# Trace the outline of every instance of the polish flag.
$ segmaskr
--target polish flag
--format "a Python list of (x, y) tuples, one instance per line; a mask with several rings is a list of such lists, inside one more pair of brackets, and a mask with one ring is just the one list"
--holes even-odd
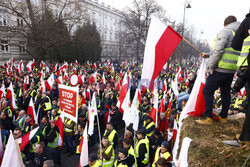
[(28, 72), (32, 72), (32, 61), (28, 61), (30, 62), (26, 65), (27, 71)]
[(174, 119), (174, 123), (173, 132), (172, 140), (175, 141), (177, 136), (177, 132), (178, 128), (176, 119)]
[(32, 122), (31, 123), (33, 124), (35, 120), (35, 124), (38, 124), (38, 117), (35, 111), (34, 103), (33, 102), (32, 98), (30, 98), (29, 107), (28, 105), (27, 116), (29, 113), (32, 117)]
[(46, 67), (46, 66), (45, 62), (41, 61), (40, 64), (40, 69), (44, 67)]
[(27, 85), (29, 85), (29, 76), (27, 76), (29, 75), (25, 76), (24, 80), (23, 91), (24, 93), (27, 89)]
[(52, 73), (45, 83), (46, 89), (51, 91), (52, 89), (52, 87), (55, 81), (54, 76), (54, 74)]
[(86, 124), (82, 138), (81, 142), (79, 142), (83, 144), (78, 146), (80, 147), (79, 148), (81, 152), (79, 163), (79, 167), (83, 167), (88, 165), (88, 141), (87, 128), (88, 130), (87, 124)]
[(153, 95), (154, 93), (153, 104), (154, 104), (149, 114), (149, 115), (153, 120), (155, 122), (156, 128), (158, 125), (158, 90), (156, 85), (155, 83), (154, 90)]
[(64, 69), (64, 74), (63, 79), (65, 80), (69, 80), (69, 79), (66, 69)]
[(85, 97), (90, 101), (91, 100), (90, 93), (90, 89), (88, 88), (85, 93)]
[(106, 82), (104, 73), (103, 72), (102, 81), (105, 86), (106, 84)]
[(94, 132), (94, 124), (95, 116), (97, 116), (97, 109), (96, 100), (95, 93), (93, 93), (91, 104), (91, 108), (90, 106), (88, 114), (89, 121), (89, 125), (88, 134), (91, 136)]
[(57, 71), (58, 65), (58, 63), (55, 63), (57, 64), (53, 67), (52, 71)]
[(194, 88), (191, 93), (189, 99), (184, 107), (181, 115), (183, 118), (180, 117), (180, 121), (189, 115), (198, 116), (198, 117), (202, 115), (205, 111), (205, 102), (203, 93), (203, 89), (205, 85), (206, 66), (206, 59), (203, 59), (201, 66), (198, 72), (198, 74), (196, 80), (194, 84)]
[(79, 66), (79, 64), (77, 60), (75, 60), (74, 64), (77, 66)]
[(11, 130), (10, 133), (7, 145), (6, 146), (6, 147), (2, 161), (1, 167), (24, 167), (24, 165), (22, 159), (20, 150), (17, 143), (14, 138)]
[(36, 64), (35, 59), (33, 59), (31, 63), (31, 67), (34, 68), (35, 66), (35, 62)]
[(96, 72), (89, 78), (89, 82), (92, 84), (96, 82), (97, 78), (97, 72)]
[(49, 67), (47, 65), (46, 67), (46, 73), (50, 73), (51, 71)]
[(126, 94), (125, 98), (121, 106), (121, 108), (124, 112), (123, 113), (123, 118), (122, 118), (124, 121), (126, 125), (127, 126), (131, 125), (129, 124), (134, 122), (132, 122), (131, 112), (130, 105), (131, 107), (130, 102), (130, 90), (129, 88)]
[(126, 95), (128, 91), (128, 81), (127, 72), (124, 77), (121, 90), (117, 104), (117, 108), (118, 107), (120, 112), (123, 113), (124, 113), (124, 111), (121, 107)]
[(167, 83), (165, 79), (164, 78), (163, 87), (163, 91), (166, 91), (167, 89)]
[(34, 129), (22, 136), (17, 139), (18, 145), (19, 143), (20, 151), (23, 151), (26, 146), (33, 137), (37, 132), (39, 128), (40, 127), (38, 127)]
[(12, 82), (11, 82), (7, 90), (6, 98), (10, 99), (11, 104), (11, 108), (12, 110), (17, 109), (16, 103), (15, 100), (14, 92)]
[(96, 63), (93, 63), (92, 68), (96, 68)]
[(159, 112), (162, 113), (160, 112), (165, 112), (165, 92), (164, 95), (162, 99), (161, 98), (161, 102), (159, 108)]
[(59, 69), (61, 72), (64, 68), (65, 70), (68, 66), (68, 63), (67, 62), (63, 64)]
[(237, 95), (240, 94), (238, 95), (246, 96), (246, 91), (244, 86), (238, 93), (237, 91)]
[(63, 79), (62, 76), (59, 76), (56, 80), (56, 81), (58, 84), (62, 84), (63, 83)]
[(145, 47), (144, 56), (143, 66), (142, 71), (142, 75), (141, 79), (150, 81), (150, 88), (152, 89), (154, 84), (154, 80), (158, 75), (160, 71), (161, 71), (173, 52), (178, 45), (182, 38), (182, 37), (169, 26), (167, 26), (159, 19), (154, 15), (151, 18), (151, 23), (148, 32), (148, 34)]
[(0, 89), (0, 101), (1, 99), (1, 98), (6, 96), (5, 90), (5, 86), (3, 81), (2, 84), (2, 85)]
[(138, 130), (139, 122), (139, 106), (141, 103), (141, 97), (139, 89), (137, 89), (133, 100), (131, 106), (131, 117), (133, 125), (133, 129), (136, 131)]
[(58, 128), (59, 130), (60, 135), (59, 133), (58, 146), (58, 148), (61, 148), (63, 145), (63, 141), (64, 127), (64, 122), (63, 124), (64, 120), (63, 111), (58, 118), (55, 124)]
[(24, 71), (24, 66), (22, 61), (22, 59), (18, 65), (18, 72), (20, 73)]
[(42, 92), (45, 92), (46, 90), (45, 81), (43, 79), (40, 84), (39, 90)]
[(82, 87), (85, 81), (85, 77), (83, 73), (83, 75), (81, 74), (79, 74), (78, 77), (79, 82), (81, 86)]

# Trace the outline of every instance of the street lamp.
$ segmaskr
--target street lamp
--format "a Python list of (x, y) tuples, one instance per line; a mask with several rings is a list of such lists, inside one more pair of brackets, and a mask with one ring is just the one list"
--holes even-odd
[(183, 20), (182, 31), (182, 37), (184, 35), (184, 31), (185, 21), (185, 14), (186, 8), (191, 8), (191, 6), (189, 2), (186, 1), (188, 0), (186, 0), (184, 6)]

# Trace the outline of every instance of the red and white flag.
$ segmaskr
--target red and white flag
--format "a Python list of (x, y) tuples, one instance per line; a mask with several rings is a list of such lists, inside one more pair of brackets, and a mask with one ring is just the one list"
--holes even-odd
[(34, 119), (36, 125), (37, 123), (38, 125), (38, 117), (35, 111), (35, 109), (34, 104), (32, 98), (30, 98), (29, 107), (28, 105), (27, 116), (29, 113), (32, 117), (32, 124)]
[(102, 81), (105, 86), (106, 84), (106, 82), (104, 73), (103, 71)]
[(97, 116), (97, 107), (96, 102), (95, 93), (93, 93), (91, 104), (91, 107), (89, 108), (88, 117), (89, 121), (89, 125), (88, 134), (91, 136), (94, 132), (94, 124), (95, 116)]
[(63, 83), (63, 79), (61, 75), (56, 79), (56, 80), (58, 84), (62, 84)]
[(10, 99), (11, 104), (11, 108), (12, 110), (17, 109), (17, 106), (16, 105), (14, 92), (12, 82), (11, 82), (7, 90), (6, 98)]
[(153, 120), (155, 122), (156, 128), (158, 125), (158, 90), (156, 85), (156, 83), (154, 87), (154, 91), (153, 95), (154, 93), (153, 104), (154, 104), (149, 114), (149, 115)]
[(152, 89), (154, 85), (154, 80), (158, 75), (160, 71), (161, 71), (175, 49), (178, 45), (182, 38), (182, 37), (169, 26), (167, 26), (158, 18), (154, 15), (151, 17), (151, 21), (150, 26), (148, 32), (145, 48), (144, 54), (144, 58), (142, 71), (142, 75), (141, 79), (144, 81), (149, 81), (150, 83), (150, 88)]
[(64, 68), (65, 70), (68, 66), (68, 63), (67, 62), (63, 64), (59, 69), (61, 72)]
[(13, 136), (12, 131), (10, 131), (10, 135), (6, 147), (3, 158), (2, 162), (1, 167), (24, 167), (24, 165), (22, 159), (20, 150), (17, 143), (16, 142)]
[(22, 60), (21, 60), (18, 65), (18, 71), (19, 73), (24, 72), (24, 66)]
[(39, 90), (42, 92), (45, 92), (46, 90), (45, 81), (43, 79), (40, 84)]
[(28, 72), (32, 72), (32, 61), (28, 61), (30, 62), (26, 65), (27, 71)]
[(36, 133), (38, 131), (39, 127), (38, 127), (34, 129), (22, 136), (17, 139), (16, 139), (19, 145), (20, 149), (20, 151), (23, 151), (26, 146)]
[(131, 115), (132, 113), (131, 117), (132, 117), (133, 128), (136, 132), (138, 130), (139, 122), (139, 106), (141, 103), (141, 97), (139, 89), (137, 89), (135, 93), (134, 98), (131, 105)]
[(51, 91), (52, 89), (52, 87), (55, 81), (54, 76), (54, 74), (52, 73), (45, 83), (46, 89)]
[(78, 76), (78, 80), (81, 86), (82, 87), (85, 81), (85, 78), (84, 74), (79, 74)]
[(2, 85), (0, 89), (0, 101), (1, 99), (1, 98), (6, 96), (5, 90), (5, 86), (3, 81), (2, 84)]
[(89, 82), (92, 84), (96, 82), (97, 80), (97, 72), (96, 72), (89, 78)]
[(59, 133), (58, 146), (58, 148), (61, 148), (63, 145), (63, 141), (64, 127), (64, 122), (63, 124), (64, 120), (63, 111), (60, 115), (60, 116), (57, 120), (55, 125), (58, 127), (60, 135)]
[(52, 70), (53, 71), (57, 71), (58, 67), (58, 63), (56, 63)]
[(123, 113), (124, 113), (123, 109), (121, 107), (127, 93), (128, 89), (128, 80), (127, 73), (126, 73), (123, 79), (122, 87), (121, 90), (117, 104), (117, 108), (118, 107), (120, 112)]
[(123, 118), (122, 118), (124, 121), (127, 127), (128, 125), (129, 127), (130, 123), (134, 123), (132, 121), (130, 103), (130, 90), (129, 88), (126, 94), (125, 98), (121, 106), (121, 108), (124, 112), (123, 113)]
[(80, 143), (82, 143), (82, 145), (79, 145), (79, 149), (81, 153), (80, 155), (79, 166), (79, 167), (83, 167), (88, 165), (88, 141), (87, 131), (88, 127), (86, 123), (86, 125), (83, 133), (82, 140)]

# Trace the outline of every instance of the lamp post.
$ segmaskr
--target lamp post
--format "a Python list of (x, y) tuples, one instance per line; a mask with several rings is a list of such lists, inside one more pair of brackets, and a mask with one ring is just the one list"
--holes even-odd
[(186, 1), (188, 0), (186, 0), (184, 6), (183, 20), (182, 31), (182, 37), (184, 35), (184, 31), (185, 21), (185, 16), (186, 8), (191, 8), (191, 6), (189, 2)]

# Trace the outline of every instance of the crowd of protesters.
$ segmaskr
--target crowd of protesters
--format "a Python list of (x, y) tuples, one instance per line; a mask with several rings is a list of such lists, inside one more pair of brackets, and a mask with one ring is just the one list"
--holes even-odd
[[(98, 64), (94, 63), (87, 63), (80, 65), (77, 63), (71, 63), (62, 72), (59, 65), (41, 65), (33, 66), (32, 70), (25, 69), (24, 71), (16, 70), (15, 64), (19, 63), (9, 62), (2, 66), (0, 88), (4, 85), (6, 93), (8, 88), (12, 83), (15, 95), (16, 109), (11, 104), (11, 99), (2, 92), (1, 99), (1, 137), (4, 149), (11, 129), (16, 140), (37, 127), (40, 128), (21, 153), (25, 165), (35, 167), (61, 165), (61, 151), (63, 150), (67, 156), (81, 155), (79, 147), (81, 141), (85, 126), (88, 122), (88, 103), (91, 99), (93, 93), (96, 93), (96, 100), (99, 119), (95, 118), (94, 130), (94, 134), (88, 138), (88, 145), (91, 151), (92, 147), (98, 146), (98, 150), (92, 150), (89, 156), (89, 166), (102, 166), (106, 167), (119, 166), (131, 167), (136, 166), (140, 167), (147, 166), (172, 166), (172, 150), (176, 136), (176, 129), (175, 125), (178, 120), (179, 115), (188, 99), (193, 87), (200, 62), (199, 57), (177, 62), (172, 61), (163, 69), (157, 78), (158, 82), (158, 94), (159, 100), (158, 109), (159, 107), (157, 126), (150, 114), (153, 107), (153, 92), (149, 89), (141, 89), (141, 99), (139, 109), (139, 129), (134, 132), (133, 125), (125, 126), (123, 119), (123, 115), (120, 109), (117, 105), (125, 73), (130, 77), (130, 99), (132, 100), (139, 85), (142, 65), (136, 62), (124, 62), (121, 64), (115, 64), (107, 62)], [(64, 122), (64, 144), (63, 148), (58, 148), (58, 142), (60, 133), (56, 123), (61, 113), (58, 85), (60, 83), (59, 78), (62, 77), (62, 84), (70, 86), (69, 77), (73, 73), (84, 76), (84, 81), (78, 84), (79, 88), (79, 99), (78, 122), (76, 123), (70, 119), (65, 117)], [(236, 114), (244, 111), (246, 104), (243, 94), (237, 94), (232, 91), (231, 96), (233, 100), (228, 114)], [(41, 88), (41, 80), (47, 80), (53, 72), (55, 81), (51, 89), (45, 90)], [(38, 121), (36, 124), (31, 114), (27, 114), (31, 98), (33, 100), (35, 110), (38, 115)], [(215, 93), (214, 113), (220, 112), (221, 105), (220, 90)], [(178, 95), (174, 93), (171, 80), (178, 82)], [(95, 82), (90, 82), (89, 78), (97, 71), (97, 77)], [(98, 139), (98, 119), (100, 126), (101, 141)], [(102, 142), (102, 148), (98, 143)]]

